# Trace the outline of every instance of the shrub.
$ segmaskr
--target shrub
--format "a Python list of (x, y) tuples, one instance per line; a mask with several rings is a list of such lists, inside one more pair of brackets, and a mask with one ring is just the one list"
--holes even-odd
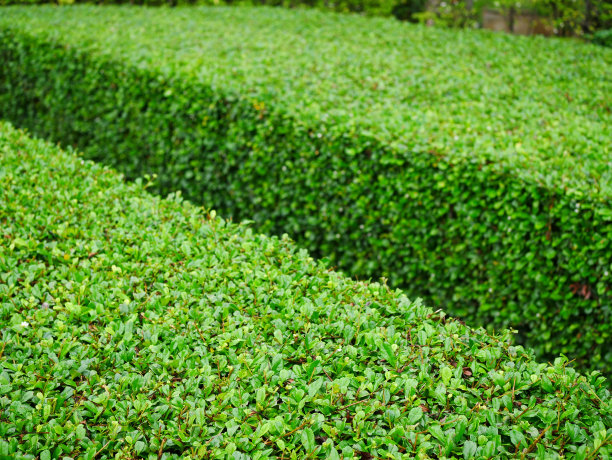
[(426, 0), (407, 0), (409, 1), (404, 1), (397, 4), (393, 7), (392, 12), (393, 16), (401, 20), (409, 21), (414, 22), (418, 22), (418, 13), (422, 13), (426, 10), (427, 2)]
[(612, 248), (610, 140), (612, 123), (608, 96), (611, 92), (609, 50), (593, 46), (466, 31), (433, 30), (384, 20), (301, 11), (243, 8), (205, 8), (189, 9), (8, 7), (0, 19), (0, 113), (39, 134), (83, 149), (87, 156), (118, 168), (130, 178), (157, 173), (156, 192), (182, 191), (187, 199), (214, 207), (233, 219), (252, 219), (260, 231), (289, 234), (318, 256), (358, 277), (386, 276), (392, 286), (398, 286), (475, 324), (519, 329), (518, 340), (546, 359), (564, 353), (585, 369), (611, 370)]
[[(406, 4), (396, 5), (395, 0), (338, 0), (334, 1), (322, 0), (0, 0), (0, 6), (11, 5), (52, 4), (66, 5), (79, 4), (96, 4), (101, 5), (122, 4), (156, 6), (168, 6), (172, 7), (190, 5), (263, 5), (290, 8), (299, 8), (304, 7), (345, 13), (350, 12), (381, 16), (395, 15), (399, 19), (410, 19), (402, 17)], [(423, 3), (424, 9), (424, 1), (414, 0)]]
[(602, 377), (578, 375), (561, 357), (553, 365), (537, 364), (529, 351), (508, 344), (508, 332), (495, 336), (468, 327), (381, 284), (351, 281), (316, 262), (287, 239), (258, 236), (245, 226), (233, 225), (183, 201), (177, 193), (164, 200), (146, 194), (143, 181), (127, 185), (118, 174), (0, 124), (0, 223), (0, 312), (3, 358), (0, 364), (0, 454), (12, 458), (223, 458), (306, 458), (408, 458), (421, 457), (510, 458), (520, 454), (528, 458), (606, 458), (612, 451), (612, 415), (609, 392)]
[(598, 45), (612, 48), (612, 28), (607, 30), (601, 30), (596, 32), (592, 34), (591, 39), (592, 42)]

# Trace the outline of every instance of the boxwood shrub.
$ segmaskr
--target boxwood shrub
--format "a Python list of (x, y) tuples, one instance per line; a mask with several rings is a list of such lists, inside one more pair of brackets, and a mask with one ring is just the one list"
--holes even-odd
[(147, 182), (126, 183), (118, 173), (25, 135), (2, 122), (0, 126), (0, 354), (0, 455), (4, 458), (166, 458), (394, 458), (608, 458), (612, 452), (612, 413), (610, 394), (603, 376), (577, 374), (563, 357), (548, 365), (535, 362), (532, 352), (511, 344), (507, 330), (496, 335), (473, 329), (437, 310), (430, 309), (381, 283), (355, 282), (317, 262), (287, 238), (260, 236), (245, 225), (232, 224), (184, 201), (178, 193), (163, 199), (146, 193)]
[(288, 233), (307, 249), (358, 278), (386, 277), (390, 283), (475, 324), (518, 329), (518, 342), (530, 346), (544, 360), (563, 352), (583, 369), (612, 370), (612, 232), (610, 140), (612, 136), (610, 104), (612, 59), (611, 50), (567, 41), (507, 36), (483, 32), (430, 29), (380, 19), (265, 8), (193, 8), (81, 7), (6, 7), (0, 19), (0, 114), (36, 133), (80, 148), (88, 158), (106, 162), (132, 178), (157, 173), (158, 179), (151, 189), (165, 194), (179, 189), (187, 199), (220, 209), (227, 218), (253, 220), (259, 230), (274, 234)]

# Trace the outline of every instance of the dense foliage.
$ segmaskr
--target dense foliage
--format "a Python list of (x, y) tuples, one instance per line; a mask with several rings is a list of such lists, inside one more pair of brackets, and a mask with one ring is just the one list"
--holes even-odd
[(608, 47), (612, 48), (612, 27), (611, 29), (596, 31), (598, 32), (593, 33), (591, 37), (590, 37), (592, 42), (599, 45)]
[(594, 46), (463, 31), (434, 30), (377, 19), (269, 9), (217, 8), (180, 9), (7, 7), (0, 20), (0, 114), (45, 136), (82, 148), (88, 157), (113, 165), (132, 178), (154, 173), (160, 177), (153, 189), (165, 193), (180, 189), (188, 199), (220, 209), (227, 217), (253, 219), (261, 232), (287, 233), (311, 250), (358, 277), (387, 276), (390, 282), (475, 324), (519, 329), (519, 339), (545, 358), (564, 353), (583, 367), (611, 371), (612, 289), (612, 236), (610, 139), (612, 132), (610, 107), (612, 54)]
[(263, 5), (296, 8), (304, 7), (341, 12), (353, 12), (370, 15), (388, 16), (392, 15), (401, 20), (416, 22), (425, 22), (431, 25), (454, 27), (481, 27), (483, 20), (482, 16), (485, 9), (492, 9), (507, 14), (509, 18), (515, 14), (522, 12), (536, 15), (550, 33), (565, 36), (582, 36), (597, 44), (610, 47), (609, 40), (604, 39), (612, 28), (612, 0), (428, 0), (247, 0), (0, 0), (0, 5), (53, 3), (64, 5), (79, 3), (112, 4), (129, 4), (154, 6), (207, 5)]
[[(68, 5), (84, 3), (107, 5), (112, 4), (124, 4), (154, 6), (181, 6), (198, 4), (199, 5), (235, 5), (260, 6), (264, 5), (291, 8), (316, 8), (327, 11), (344, 12), (349, 12), (372, 15), (385, 16), (394, 15), (403, 20), (402, 14), (396, 14), (396, 8), (402, 5), (393, 0), (336, 0), (332, 1), (326, 0), (0, 0), (0, 6), (5, 5), (25, 4), (30, 5), (52, 3), (50, 4)], [(422, 11), (424, 7), (424, 0), (419, 0), (423, 5), (417, 11)]]
[(5, 458), (179, 458), (279, 458), (371, 458), (509, 458), (607, 458), (612, 452), (612, 409), (603, 377), (581, 377), (560, 358), (553, 365), (537, 364), (526, 350), (508, 344), (508, 333), (495, 336), (469, 328), (378, 283), (353, 282), (316, 262), (286, 238), (268, 238), (220, 219), (183, 201), (177, 193), (164, 200), (147, 195), (142, 182), (128, 186), (117, 173), (69, 154), (2, 124), (0, 128), (0, 317), (2, 340), (0, 368), (0, 454)]

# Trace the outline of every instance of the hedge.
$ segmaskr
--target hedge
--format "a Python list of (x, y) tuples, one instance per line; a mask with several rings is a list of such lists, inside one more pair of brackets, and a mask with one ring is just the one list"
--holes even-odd
[[(218, 5), (269, 6), (289, 8), (315, 8), (325, 11), (330, 11), (346, 13), (354, 13), (381, 16), (394, 16), (401, 20), (411, 19), (406, 11), (406, 4), (395, 0), (342, 0), (331, 2), (327, 0), (0, 0), (0, 6), (13, 5), (28, 5), (49, 4), (58, 5), (91, 4), (106, 5), (123, 4), (153, 6), (167, 6), (171, 7), (191, 5)], [(411, 8), (417, 12), (424, 10), (424, 4), (417, 4)]]
[(610, 142), (612, 131), (610, 106), (612, 55), (609, 50), (567, 41), (506, 36), (483, 32), (430, 29), (380, 19), (265, 8), (181, 8), (165, 10), (130, 7), (6, 7), (0, 19), (0, 114), (35, 133), (82, 149), (86, 156), (118, 168), (130, 179), (157, 173), (158, 179), (151, 189), (165, 194), (179, 189), (188, 200), (214, 207), (230, 219), (252, 219), (259, 231), (275, 234), (287, 233), (315, 255), (359, 278), (386, 277), (389, 282), (476, 325), (518, 329), (517, 342), (533, 348), (542, 360), (564, 353), (580, 368), (612, 372), (612, 231)]
[(184, 201), (178, 193), (163, 199), (147, 194), (145, 182), (126, 183), (118, 173), (24, 134), (0, 123), (0, 280), (1, 359), (0, 364), (0, 455), (12, 458), (256, 458), (505, 458), (607, 458), (612, 452), (612, 406), (604, 377), (579, 375), (560, 357), (551, 365), (536, 363), (531, 352), (509, 344), (509, 331), (494, 335), (471, 328), (380, 283), (356, 282), (326, 268), (286, 238), (257, 235), (248, 226), (232, 224)]

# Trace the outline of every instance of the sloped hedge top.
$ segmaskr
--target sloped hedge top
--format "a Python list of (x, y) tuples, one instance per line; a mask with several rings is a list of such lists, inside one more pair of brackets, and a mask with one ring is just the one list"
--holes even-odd
[(612, 453), (612, 417), (609, 392), (602, 377), (579, 375), (560, 358), (552, 365), (538, 364), (524, 348), (507, 345), (508, 335), (492, 336), (472, 329), (379, 284), (354, 282), (318, 264), (286, 238), (271, 238), (255, 234), (246, 227), (228, 223), (173, 196), (164, 200), (146, 194), (143, 183), (128, 184), (116, 173), (0, 124), (0, 356), (0, 456), (111, 458), (120, 451), (127, 457), (172, 458), (221, 458), (228, 454), (236, 458), (403, 458), (426, 457), (505, 458), (517, 455), (542, 458), (591, 458)]
[[(84, 6), (65, 8), (46, 6), (33, 8), (11, 7), (2, 10), (0, 27), (14, 26), (36, 35), (48, 36), (68, 46), (86, 49), (135, 66), (143, 66), (170, 76), (177, 70), (207, 84), (251, 99), (254, 106), (263, 112), (281, 109), (307, 124), (315, 121), (313, 135), (320, 136), (341, 132), (380, 139), (394, 147), (385, 161), (403, 163), (414, 150), (480, 162), (502, 162), (511, 165), (525, 179), (581, 195), (588, 194), (608, 200), (612, 195), (612, 170), (610, 142), (612, 135), (612, 50), (567, 40), (519, 37), (480, 31), (435, 29), (405, 24), (387, 19), (265, 8), (210, 7), (165, 9)], [(347, 151), (345, 155), (358, 155), (364, 152)]]

